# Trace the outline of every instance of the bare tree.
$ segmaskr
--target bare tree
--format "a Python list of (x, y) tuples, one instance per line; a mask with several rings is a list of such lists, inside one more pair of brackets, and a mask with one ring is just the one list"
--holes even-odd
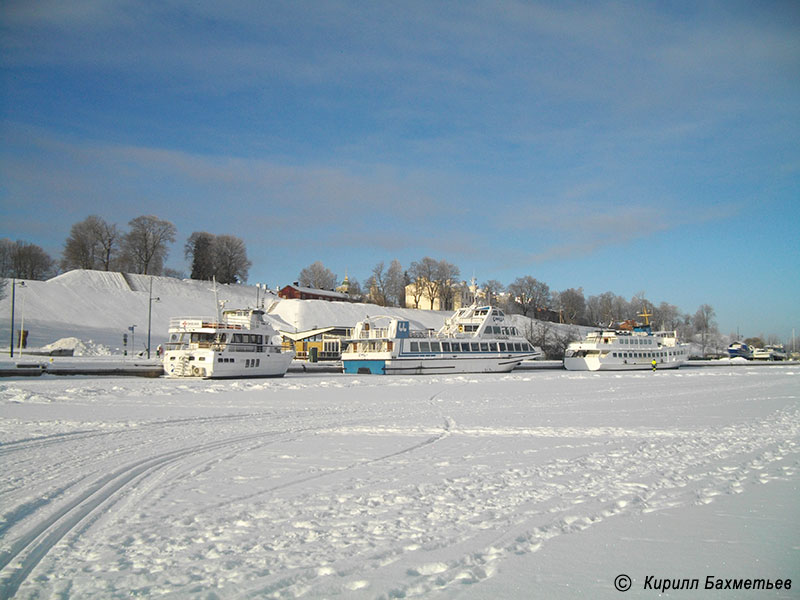
[(485, 282), (482, 285), (486, 298), (487, 303), (493, 306), (497, 305), (499, 297), (505, 290), (505, 286), (499, 281), (493, 279)]
[(221, 283), (243, 283), (247, 281), (248, 272), (253, 263), (248, 259), (245, 244), (240, 238), (230, 235), (221, 235), (215, 237), (212, 244), (214, 271), (217, 280)]
[(662, 301), (658, 306), (653, 308), (653, 322), (657, 324), (657, 327), (663, 330), (677, 330), (681, 319), (680, 312), (676, 306)]
[(108, 223), (98, 216), (91, 215), (84, 220), (73, 225), (66, 241), (62, 255), (61, 266), (63, 270), (76, 269), (92, 269), (109, 271), (118, 251), (119, 232), (116, 226)]
[(99, 259), (99, 263), (103, 271), (110, 271), (118, 258), (120, 238), (121, 234), (118, 228), (115, 224), (110, 224), (99, 217), (94, 224), (95, 237), (98, 241), (101, 251)]
[(7, 238), (2, 238), (0, 241), (0, 277), (12, 277), (13, 269), (13, 260), (15, 245), (16, 244)]
[(615, 321), (622, 320), (622, 315), (618, 314), (619, 304), (616, 300), (617, 296), (611, 292), (606, 292), (599, 295), (590, 297), (587, 303), (587, 307), (590, 314), (590, 321), (594, 324), (610, 326)]
[(546, 308), (550, 301), (550, 287), (530, 276), (524, 276), (515, 280), (508, 288), (513, 303), (520, 308), (523, 315), (527, 315), (530, 311), (535, 316), (538, 309)]
[(75, 224), (71, 227), (70, 234), (66, 241), (62, 255), (61, 268), (65, 270), (78, 269), (95, 269), (98, 263), (98, 256), (100, 252), (100, 246), (95, 237), (92, 222), (96, 217), (90, 216), (85, 220)]
[(438, 296), (441, 283), (439, 276), (439, 262), (430, 257), (425, 257), (418, 263), (411, 263), (412, 267), (417, 264), (418, 280), (424, 290), (424, 294), (430, 302), (430, 309), (433, 310), (435, 301)]
[(7, 240), (2, 240), (0, 254), (5, 255), (0, 259), (4, 270), (0, 276), (12, 278), (40, 280), (48, 278), (56, 273), (56, 263), (44, 249), (37, 245), (19, 240), (13, 243)]
[(384, 269), (384, 262), (382, 261), (373, 267), (371, 276), (367, 279), (367, 284), (369, 291), (369, 295), (373, 302), (381, 306), (387, 306), (387, 274)]
[(387, 271), (386, 278), (386, 295), (387, 303), (397, 306), (404, 306), (405, 302), (405, 285), (403, 269), (400, 262), (394, 258)]
[(412, 297), (414, 304), (414, 308), (418, 309), (421, 299), (424, 294), (424, 276), (419, 262), (414, 261), (411, 264), (406, 274), (409, 284), (414, 284), (410, 287)]
[(363, 299), (363, 294), (361, 285), (356, 278), (348, 278), (349, 284), (348, 295), (354, 300), (359, 300)]
[(703, 304), (698, 309), (694, 316), (693, 322), (695, 331), (699, 333), (701, 337), (702, 351), (703, 356), (705, 356), (707, 343), (708, 345), (709, 336), (717, 331), (717, 326), (714, 319), (715, 315), (714, 309), (709, 304)]
[(174, 242), (176, 230), (171, 222), (150, 215), (137, 217), (129, 222), (130, 230), (123, 238), (123, 260), (125, 267), (135, 273), (157, 275), (163, 271), (163, 265), (168, 253), (168, 243)]
[(586, 308), (586, 303), (582, 288), (571, 288), (560, 292), (557, 296), (556, 304), (560, 311), (565, 322), (571, 324), (577, 324), (583, 322)]
[(458, 280), (460, 273), (460, 269), (455, 265), (445, 260), (440, 260), (436, 272), (436, 276), (439, 281), (439, 287), (440, 309), (445, 310), (452, 310), (454, 306), (454, 300), (456, 293), (461, 293), (461, 286)]
[(330, 290), (336, 288), (337, 279), (336, 275), (324, 266), (321, 261), (316, 261), (311, 265), (303, 269), (300, 273), (298, 279), (300, 285), (312, 287), (319, 289)]

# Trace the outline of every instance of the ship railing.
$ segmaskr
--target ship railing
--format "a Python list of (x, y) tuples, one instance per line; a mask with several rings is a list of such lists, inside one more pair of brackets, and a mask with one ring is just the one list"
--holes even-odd
[(170, 319), (169, 328), (179, 330), (189, 330), (193, 328), (232, 330), (239, 330), (243, 329), (242, 324), (234, 323), (219, 322), (213, 317), (176, 317)]
[(388, 337), (389, 328), (371, 328), (368, 330), (363, 330), (359, 332), (357, 339), (365, 340), (366, 339), (375, 339)]

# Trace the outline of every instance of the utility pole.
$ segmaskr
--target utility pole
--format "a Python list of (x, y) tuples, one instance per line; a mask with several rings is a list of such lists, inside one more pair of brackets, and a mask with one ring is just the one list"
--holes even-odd
[(16, 280), (12, 278), (11, 313), (10, 334), (10, 357), (14, 357), (14, 341), (13, 337), (14, 333), (14, 320), (15, 302), (15, 298)]
[(152, 305), (154, 301), (156, 302), (160, 301), (160, 298), (152, 298), (152, 283), (153, 279), (151, 275), (149, 289), (148, 325), (147, 346), (147, 358), (149, 359), (151, 355), (150, 351), (151, 345), (151, 325)]
[[(9, 356), (13, 359), (14, 353), (14, 332), (15, 310), (15, 292), (18, 285), (20, 288), (26, 287), (24, 281), (17, 282), (15, 279), (12, 279), (11, 313), (10, 332)], [(21, 330), (20, 337), (20, 352), (21, 354), (23, 332)], [(23, 329), (24, 327), (24, 314), (23, 316)]]

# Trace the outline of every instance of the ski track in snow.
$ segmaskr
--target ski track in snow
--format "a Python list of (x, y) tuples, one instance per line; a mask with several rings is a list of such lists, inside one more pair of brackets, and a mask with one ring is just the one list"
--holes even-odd
[[(267, 381), (182, 383), (146, 380), (12, 381), (1, 384), (0, 458), (7, 467), (0, 478), (0, 597), (120, 597), (154, 595), (207, 598), (412, 597), (451, 593), (490, 580), (508, 558), (546, 550), (549, 539), (579, 532), (610, 519), (707, 504), (722, 495), (745, 493), (750, 486), (798, 478), (800, 428), (797, 375), (793, 369), (748, 369), (736, 368), (658, 373), (594, 374), (542, 373), (499, 376), (381, 377), (301, 377)], [(79, 408), (86, 418), (52, 418), (38, 406), (69, 416)]]

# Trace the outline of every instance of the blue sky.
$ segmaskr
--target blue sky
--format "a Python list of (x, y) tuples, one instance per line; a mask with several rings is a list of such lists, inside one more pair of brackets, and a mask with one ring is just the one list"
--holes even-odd
[(187, 272), (182, 245), (194, 230), (240, 236), (254, 264), (249, 280), (274, 286), (291, 282), (304, 267), (319, 259), (341, 278), (346, 273), (363, 281), (377, 262), (398, 259), (405, 266), (427, 255), (459, 265), (463, 276), (506, 283), (530, 274), (556, 290), (582, 286), (587, 296), (609, 291), (629, 298), (639, 292), (693, 314), (703, 302), (714, 306), (722, 333), (777, 335), (787, 340), (800, 325), (800, 6), (797, 2), (304, 2), (57, 0), (7, 0), (0, 5), (0, 180), (0, 236), (37, 243), (58, 257), (71, 225), (94, 213), (123, 227), (134, 217), (149, 213), (174, 222), (179, 232), (167, 264)]

